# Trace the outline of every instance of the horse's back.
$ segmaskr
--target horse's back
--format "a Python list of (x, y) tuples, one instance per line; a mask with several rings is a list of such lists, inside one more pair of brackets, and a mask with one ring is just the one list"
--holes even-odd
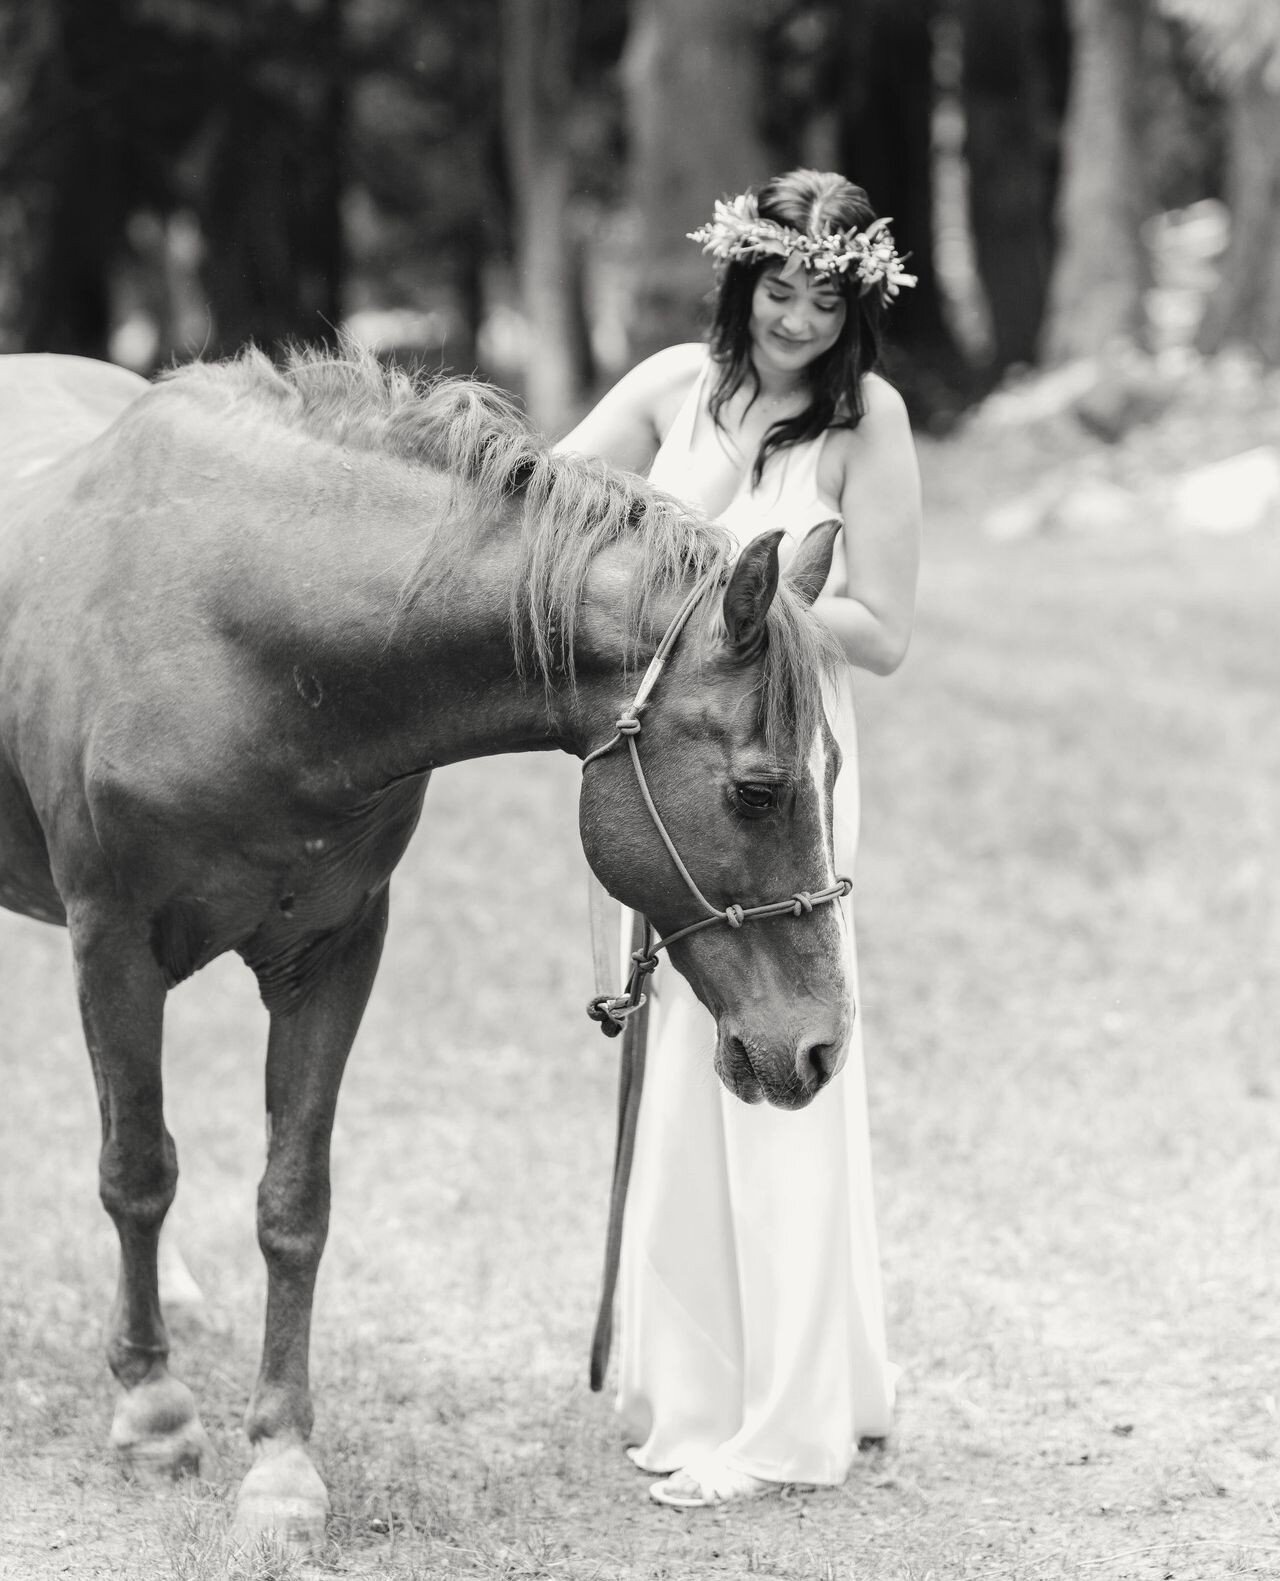
[(150, 387), (146, 378), (113, 364), (71, 355), (34, 353), (0, 356), (0, 491), (40, 474), (101, 434), (129, 405)]

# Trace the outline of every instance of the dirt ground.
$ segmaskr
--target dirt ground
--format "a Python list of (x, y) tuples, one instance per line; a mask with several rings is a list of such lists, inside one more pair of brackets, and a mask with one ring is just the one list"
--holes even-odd
[(113, 1233), (95, 1198), (96, 1111), (61, 933), (0, 915), (0, 1577), (21, 1581), (326, 1575), (644, 1580), (751, 1575), (801, 1581), (1191, 1581), (1280, 1574), (1280, 913), (1280, 541), (1270, 530), (1214, 539), (1172, 535), (1154, 520), (1117, 534), (1055, 533), (997, 544), (974, 525), (1003, 480), (951, 443), (927, 449), (930, 539), (916, 646), (899, 676), (860, 687), (865, 820), (858, 889), (879, 1214), (893, 1351), (904, 1372), (893, 1440), (860, 1460), (843, 1490), (778, 1498), (725, 1513), (684, 1515), (652, 1507), (585, 1375), (610, 1163), (615, 1051), (581, 1015), (590, 986), (574, 763), (548, 757), (464, 765), (437, 777), (424, 826), (394, 885), (390, 947), (345, 1086), (335, 1139), (334, 1222), (320, 1284), (313, 1352), (317, 1456), (334, 1501), (327, 1551), (307, 1566), (273, 1553), (231, 1557), (224, 1543), (230, 1500), (248, 1459), (239, 1424), (257, 1361), (264, 1286), (253, 1230), (265, 1016), (238, 961), (220, 961), (171, 997), (166, 1054), (170, 1117), (184, 1171), (174, 1219), (210, 1310), (175, 1325), (174, 1369), (194, 1387), (222, 1463), (214, 1478), (157, 1492), (126, 1483), (104, 1449), (114, 1393), (100, 1341), (114, 1276)]

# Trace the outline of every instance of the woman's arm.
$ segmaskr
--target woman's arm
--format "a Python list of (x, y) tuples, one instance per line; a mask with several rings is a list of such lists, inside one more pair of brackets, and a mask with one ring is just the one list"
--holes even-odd
[(843, 467), (839, 506), (847, 528), (843, 535), (847, 574), (845, 593), (820, 597), (813, 608), (837, 638), (850, 664), (886, 676), (899, 667), (907, 652), (913, 624), (920, 551), (922, 508), (917, 458), (905, 407), (896, 390), (874, 375), (866, 383), (867, 412), (854, 431), (833, 431), (830, 442), (838, 440)]
[(676, 409), (706, 355), (705, 346), (691, 342), (667, 348), (637, 365), (606, 393), (577, 426), (555, 444), (554, 450), (598, 457), (632, 471), (646, 473)]

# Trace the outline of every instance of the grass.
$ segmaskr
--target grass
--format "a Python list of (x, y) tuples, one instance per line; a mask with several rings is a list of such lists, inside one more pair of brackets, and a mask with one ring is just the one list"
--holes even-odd
[(845, 1489), (693, 1517), (653, 1509), (585, 1375), (609, 1170), (614, 1051), (581, 1016), (590, 985), (575, 817), (576, 764), (548, 758), (466, 765), (440, 775), (424, 827), (396, 883), (388, 955), (349, 1071), (335, 1137), (334, 1216), (315, 1323), (316, 1451), (334, 1503), (327, 1550), (313, 1562), (226, 1548), (229, 1503), (248, 1458), (238, 1425), (255, 1368), (264, 1295), (251, 1213), (262, 1153), (261, 1064), (266, 1022), (243, 967), (221, 961), (172, 997), (166, 1051), (170, 1113), (183, 1164), (178, 1230), (213, 1310), (204, 1328), (177, 1325), (174, 1367), (195, 1389), (222, 1464), (218, 1478), (158, 1493), (124, 1482), (104, 1451), (114, 1389), (100, 1351), (114, 1271), (112, 1232), (95, 1199), (96, 1114), (61, 934), (0, 916), (6, 1012), (0, 1033), (0, 1577), (284, 1581), (317, 1575), (570, 1581), (757, 1576), (799, 1581), (1199, 1581), (1280, 1571), (1280, 1198), (1278, 1194), (1280, 985), (1280, 647), (1274, 632), (1280, 549), (1274, 537), (1189, 541), (1151, 532), (988, 544), (969, 525), (988, 483), (947, 447), (928, 456), (933, 523), (916, 648), (899, 677), (861, 686), (865, 834), (858, 878), (878, 1198), (893, 1351), (905, 1369), (894, 1441), (858, 1462)]

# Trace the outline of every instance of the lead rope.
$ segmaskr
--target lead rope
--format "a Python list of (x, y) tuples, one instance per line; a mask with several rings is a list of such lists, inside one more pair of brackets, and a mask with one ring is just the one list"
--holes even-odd
[[(643, 997), (637, 1013), (626, 1020), (620, 1051), (614, 1169), (611, 1184), (603, 1275), (589, 1358), (589, 1381), (592, 1392), (601, 1392), (607, 1372), (612, 1340), (615, 1297), (619, 1267), (624, 1214), (634, 1151), (638, 1114), (645, 1073), (649, 1009), (647, 998)], [(638, 950), (644, 918), (634, 913), (632, 943)]]
[[(588, 1007), (588, 1014), (599, 1023), (606, 1036), (615, 1037), (622, 1032), (614, 1169), (611, 1183), (602, 1284), (589, 1357), (589, 1382), (592, 1392), (602, 1391), (610, 1357), (623, 1224), (645, 1069), (648, 1023), (648, 997), (643, 991), (643, 982), (658, 966), (652, 925), (639, 913), (633, 913), (631, 969), (623, 995), (615, 997), (599, 994)], [(677, 636), (711, 581), (710, 575), (699, 582), (684, 601), (664, 635), (633, 700), (618, 721), (613, 738), (584, 758), (583, 766), (609, 751), (626, 735), (646, 804), (680, 870), (692, 887), (692, 881), (663, 829), (642, 774), (634, 743), (640, 729), (639, 715), (660, 675)]]

